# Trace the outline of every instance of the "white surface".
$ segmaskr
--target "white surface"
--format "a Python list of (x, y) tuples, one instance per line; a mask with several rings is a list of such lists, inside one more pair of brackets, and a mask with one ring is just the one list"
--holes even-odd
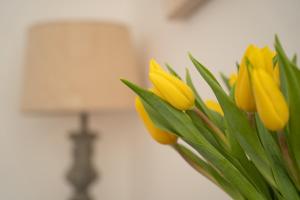
[[(52, 19), (68, 18), (75, 19), (84, 18), (117, 20), (129, 23), (133, 30), (139, 50), (141, 67), (146, 67), (149, 58), (154, 57), (160, 62), (169, 61), (182, 75), (186, 66), (191, 66), (185, 52), (190, 51), (205, 64), (211, 68), (214, 73), (221, 71), (228, 73), (235, 69), (234, 63), (240, 58), (247, 44), (253, 42), (261, 45), (273, 43), (273, 34), (277, 32), (290, 53), (296, 52), (300, 53), (299, 26), (300, 16), (299, 12), (300, 4), (299, 0), (254, 0), (250, 1), (242, 0), (211, 0), (201, 8), (201, 11), (185, 22), (168, 22), (160, 6), (160, 0), (47, 0), (1, 0), (0, 5), (0, 118), (0, 189), (1, 199), (10, 200), (40, 200), (67, 199), (71, 192), (63, 177), (70, 164), (70, 151), (71, 147), (66, 131), (77, 128), (76, 117), (40, 117), (30, 118), (19, 113), (19, 103), (25, 33), (26, 27), (33, 22)], [(96, 199), (115, 200), (147, 200), (216, 199), (223, 200), (230, 199), (217, 188), (189, 168), (172, 150), (157, 144), (148, 137), (140, 122), (133, 113), (123, 114), (116, 115), (112, 114), (94, 117), (92, 121), (92, 128), (101, 131), (101, 137), (98, 141), (97, 148), (96, 164), (102, 173), (102, 180), (92, 188), (92, 192)], [(203, 81), (197, 81), (199, 90), (202, 95), (209, 97), (213, 96)]]

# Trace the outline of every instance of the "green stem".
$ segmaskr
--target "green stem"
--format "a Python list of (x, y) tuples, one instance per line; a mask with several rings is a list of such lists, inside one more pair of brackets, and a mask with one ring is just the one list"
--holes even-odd
[(295, 164), (291, 157), (289, 152), (287, 143), (286, 138), (283, 132), (282, 131), (278, 131), (278, 141), (283, 157), (285, 165), (288, 170), (287, 170), (290, 176), (294, 182), (298, 190), (300, 190), (300, 179), (299, 174), (295, 166)]
[(177, 143), (173, 145), (172, 146), (186, 162), (194, 169), (201, 174), (214, 183), (217, 184), (217, 182), (199, 165), (198, 166), (194, 160), (187, 156), (186, 152), (183, 151), (181, 146)]
[(208, 127), (213, 131), (214, 131), (218, 138), (220, 138), (223, 143), (224, 143), (227, 148), (231, 147), (230, 146), (228, 141), (225, 135), (211, 120), (200, 110), (196, 108), (197, 109), (194, 109), (195, 112)]

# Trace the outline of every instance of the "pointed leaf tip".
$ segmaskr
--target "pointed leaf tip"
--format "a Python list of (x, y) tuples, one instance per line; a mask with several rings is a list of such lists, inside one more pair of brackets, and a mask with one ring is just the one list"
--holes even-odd
[(275, 37), (275, 44), (278, 43), (276, 44), (280, 44), (280, 42), (279, 37), (276, 33), (274, 39)]
[(128, 85), (130, 82), (127, 80), (123, 78), (120, 78), (121, 83), (122, 82), (126, 85)]
[(136, 91), (142, 89), (140, 87), (129, 81), (125, 79), (120, 79), (123, 83), (131, 89), (136, 93)]
[(186, 74), (189, 73), (189, 68), (187, 66), (185, 69)]
[(279, 49), (282, 49), (282, 45), (279, 38), (277, 34), (275, 34), (275, 49), (277, 45), (278, 48), (279, 46)]
[(190, 59), (194, 59), (193, 54), (192, 56), (191, 52), (188, 52), (188, 56)]

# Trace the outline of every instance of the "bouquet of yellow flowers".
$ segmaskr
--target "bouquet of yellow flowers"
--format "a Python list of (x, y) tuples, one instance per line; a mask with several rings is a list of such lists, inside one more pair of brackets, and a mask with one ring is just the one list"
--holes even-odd
[(241, 61), (238, 65), (238, 73), (229, 77), (222, 75), (228, 90), (224, 90), (212, 73), (189, 53), (189, 57), (197, 70), (213, 91), (218, 101), (204, 101), (199, 94), (193, 84), (189, 71), (187, 69), (185, 81), (168, 65), (168, 72), (163, 70), (159, 64), (153, 60), (150, 61), (149, 78), (153, 85), (152, 89), (144, 89), (126, 80), (121, 80), (137, 94), (136, 101), (136, 108), (150, 134), (157, 142), (171, 146), (180, 154), (189, 165), (218, 186), (234, 199), (239, 200), (267, 200), (271, 199), (286, 200), (300, 200), (300, 71), (296, 63), (296, 56), (289, 60), (283, 48), (276, 36), (275, 41), (275, 52), (267, 47), (261, 48), (251, 44), (247, 49)]

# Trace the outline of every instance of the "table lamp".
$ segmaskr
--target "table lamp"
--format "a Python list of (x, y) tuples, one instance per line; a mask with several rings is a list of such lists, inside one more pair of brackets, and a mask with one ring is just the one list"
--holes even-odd
[(74, 162), (71, 169), (67, 174), (67, 178), (74, 188), (74, 194), (71, 200), (91, 200), (88, 190), (90, 184), (97, 178), (97, 173), (92, 164), (92, 144), (96, 134), (88, 128), (88, 117), (90, 113), (100, 113), (104, 111), (113, 111), (128, 110), (132, 105), (133, 97), (119, 81), (119, 77), (125, 77), (139, 83), (139, 74), (134, 56), (134, 52), (129, 33), (126, 26), (116, 23), (89, 21), (76, 22), (71, 20), (65, 22), (55, 22), (41, 23), (34, 25), (29, 29), (25, 63), (22, 105), (22, 110), (26, 113), (33, 113), (57, 115), (69, 114), (72, 115), (78, 115), (80, 119), (80, 130), (71, 133), (71, 137), (74, 144)]

